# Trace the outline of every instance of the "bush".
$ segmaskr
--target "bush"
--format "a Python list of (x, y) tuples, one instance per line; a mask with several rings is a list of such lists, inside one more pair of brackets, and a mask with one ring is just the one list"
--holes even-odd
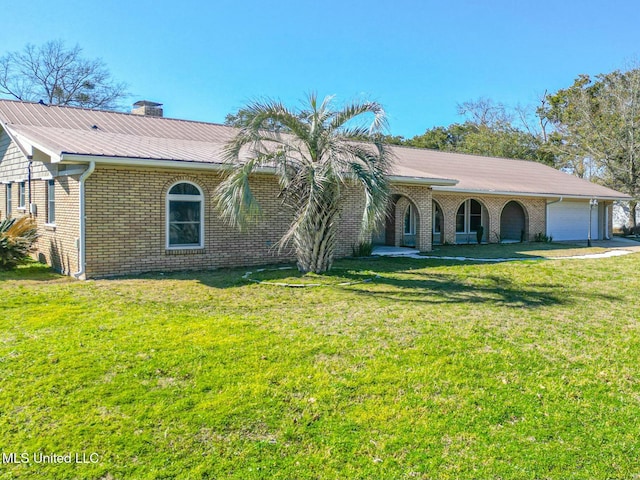
[(357, 244), (352, 246), (352, 257), (367, 257), (372, 255), (373, 249), (373, 244), (370, 242), (360, 242)]
[(484, 227), (481, 225), (477, 227), (476, 236), (477, 243), (480, 244), (482, 243), (482, 240), (484, 232)]
[(640, 226), (638, 226), (634, 229), (633, 227), (625, 225), (623, 225), (622, 228), (622, 234), (625, 236), (631, 236), (635, 235), (637, 236), (640, 231)]
[(20, 218), (11, 218), (3, 220), (0, 224), (0, 270), (11, 270), (20, 264), (25, 263), (34, 244), (38, 237), (36, 223), (30, 218), (25, 216)]
[(552, 236), (547, 236), (547, 235), (540, 232), (535, 235), (534, 240), (535, 242), (546, 243), (551, 243), (553, 240)]

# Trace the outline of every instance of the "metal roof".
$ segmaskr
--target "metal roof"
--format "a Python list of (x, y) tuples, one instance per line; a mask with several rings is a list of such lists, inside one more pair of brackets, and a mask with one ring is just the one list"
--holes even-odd
[[(67, 155), (91, 157), (99, 161), (99, 157), (120, 158), (125, 164), (127, 159), (148, 160), (171, 160), (174, 166), (177, 162), (222, 164), (221, 149), (236, 133), (238, 129), (218, 124), (71, 107), (49, 106), (36, 103), (0, 100), (0, 121), (14, 138), (23, 139), (50, 154), (60, 156)], [(396, 159), (391, 172), (392, 180), (398, 183), (437, 185), (433, 188), (449, 191), (513, 195), (588, 197), (626, 199), (630, 197), (614, 190), (586, 181), (536, 162), (391, 146)]]

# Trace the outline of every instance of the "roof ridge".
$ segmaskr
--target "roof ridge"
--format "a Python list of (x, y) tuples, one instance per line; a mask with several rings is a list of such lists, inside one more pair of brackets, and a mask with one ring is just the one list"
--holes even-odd
[(0, 98), (0, 102), (5, 102), (19, 104), (27, 104), (49, 108), (70, 109), (83, 111), (122, 115), (129, 117), (170, 121), (173, 122), (180, 122), (196, 124), (219, 126), (229, 128), (234, 128), (234, 127), (217, 122), (213, 122), (167, 117), (163, 117), (140, 115), (134, 114), (130, 112), (123, 111), (92, 108), (78, 106), (51, 104), (47, 104), (38, 102)]
[(544, 165), (549, 167), (549, 165), (534, 160), (530, 160), (524, 159), (498, 156), (483, 154), (475, 154), (463, 152), (444, 150), (440, 150), (432, 148), (420, 147), (409, 145), (387, 144), (390, 146), (396, 148), (401, 148), (406, 149), (423, 151), (446, 154), (455, 154), (470, 157), (493, 158), (491, 159), (506, 160), (533, 163)]

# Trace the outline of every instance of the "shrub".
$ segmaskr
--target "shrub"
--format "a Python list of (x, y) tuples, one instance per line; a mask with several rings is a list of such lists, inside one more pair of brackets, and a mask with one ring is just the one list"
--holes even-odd
[(552, 236), (547, 236), (547, 235), (540, 232), (535, 235), (534, 240), (536, 242), (547, 243), (551, 243), (553, 240)]
[(370, 242), (360, 242), (357, 244), (352, 246), (352, 257), (367, 257), (372, 255), (373, 249), (373, 244)]
[(480, 244), (482, 243), (482, 239), (484, 231), (484, 227), (481, 225), (477, 227), (476, 235), (477, 243)]
[(11, 218), (3, 220), (0, 224), (0, 270), (9, 270), (14, 268), (19, 264), (25, 263), (32, 248), (34, 243), (38, 238), (36, 223), (30, 218), (25, 216), (20, 218)]

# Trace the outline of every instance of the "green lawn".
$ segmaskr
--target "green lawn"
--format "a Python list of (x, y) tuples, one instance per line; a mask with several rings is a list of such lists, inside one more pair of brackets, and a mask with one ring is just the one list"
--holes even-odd
[(524, 243), (490, 244), (448, 245), (435, 246), (433, 251), (424, 254), (428, 256), (439, 256), (443, 257), (450, 256), (491, 259), (498, 258), (521, 258), (525, 259), (540, 258), (554, 258), (607, 252), (607, 249), (600, 247), (587, 247), (583, 245), (576, 245), (564, 243), (546, 243), (528, 242)]
[[(341, 261), (325, 281), (328, 287), (290, 288), (251, 283), (242, 279), (245, 269), (80, 282), (53, 274), (37, 264), (0, 274), (0, 451), (4, 454), (84, 454), (97, 463), (54, 463), (0, 464), (0, 479), (27, 478), (68, 479), (225, 478), (242, 479), (571, 479), (640, 478), (640, 309), (638, 305), (640, 254), (607, 259), (530, 261), (482, 264), (438, 260), (380, 259)], [(254, 272), (261, 280), (307, 283), (294, 270)], [(341, 284), (377, 276), (372, 282)]]

